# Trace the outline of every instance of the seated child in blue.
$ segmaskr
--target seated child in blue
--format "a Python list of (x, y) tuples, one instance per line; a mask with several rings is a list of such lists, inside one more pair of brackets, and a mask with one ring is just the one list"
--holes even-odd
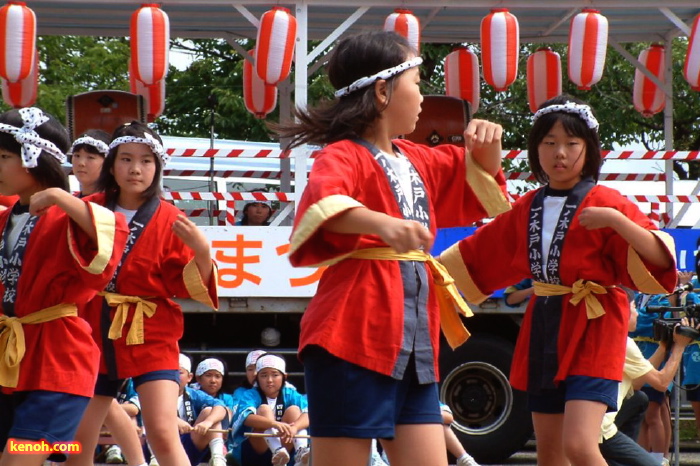
[[(290, 451), (295, 450), (295, 466), (307, 466), (310, 459), (310, 451), (308, 446), (307, 429), (309, 425), (307, 399), (292, 386), (286, 384), (286, 363), (280, 356), (266, 354), (259, 357), (256, 364), (257, 373), (255, 386), (244, 393), (239, 406), (239, 414), (234, 424), (233, 456), (241, 464), (252, 466), (284, 465), (290, 461)], [(257, 432), (275, 435), (266, 438), (245, 437), (245, 432)]]
[(178, 428), (183, 446), (190, 460), (192, 466), (198, 465), (207, 454), (207, 450), (211, 450), (211, 465), (222, 466), (226, 465), (223, 434), (208, 431), (211, 429), (222, 430), (221, 421), (227, 417), (228, 412), (223, 402), (202, 391), (186, 386), (192, 381), (191, 362), (187, 355), (180, 354), (180, 387), (178, 401)]

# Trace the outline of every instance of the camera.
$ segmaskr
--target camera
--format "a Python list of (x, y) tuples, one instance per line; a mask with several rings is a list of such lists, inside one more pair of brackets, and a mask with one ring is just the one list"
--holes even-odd
[(669, 318), (661, 317), (653, 321), (653, 339), (670, 345), (673, 341), (674, 328), (676, 333), (696, 340), (700, 340), (700, 331), (692, 326), (680, 325), (682, 317), (686, 317), (692, 322), (697, 322), (700, 315), (700, 304), (693, 304), (681, 307), (661, 306), (647, 306), (647, 313), (658, 313), (662, 315), (667, 312), (678, 313), (681, 317), (675, 317)]

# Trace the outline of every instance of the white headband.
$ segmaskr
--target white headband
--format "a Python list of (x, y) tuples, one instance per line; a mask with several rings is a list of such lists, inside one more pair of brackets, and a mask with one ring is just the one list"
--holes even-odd
[(148, 133), (144, 133), (144, 137), (126, 136), (122, 136), (115, 139), (110, 143), (109, 148), (110, 150), (121, 144), (128, 143), (136, 143), (148, 145), (150, 147), (154, 154), (161, 158), (164, 166), (169, 162), (170, 156), (165, 151), (161, 143)]
[(255, 365), (257, 361), (262, 355), (266, 354), (266, 351), (262, 350), (255, 350), (250, 352), (249, 352), (246, 358), (246, 368), (251, 365)]
[(205, 373), (210, 370), (215, 370), (223, 376), (224, 375), (224, 367), (223, 363), (219, 360), (214, 358), (207, 358), (199, 363), (196, 368), (195, 375), (199, 377)]
[(19, 109), (19, 113), (23, 121), (22, 129), (8, 124), (0, 123), (0, 132), (11, 134), (21, 146), (21, 150), (22, 166), (26, 168), (33, 168), (37, 166), (37, 162), (42, 150), (47, 152), (62, 163), (66, 161), (66, 156), (54, 143), (40, 137), (34, 129), (50, 119), (44, 112), (37, 108), (33, 107)]
[(540, 109), (534, 114), (533, 123), (540, 117), (543, 115), (554, 112), (563, 112), (578, 115), (587, 125), (591, 129), (597, 132), (599, 124), (588, 105), (578, 104), (568, 101), (564, 104), (557, 104), (548, 106)]
[(342, 97), (372, 84), (376, 81), (381, 79), (384, 80), (388, 79), (410, 68), (418, 66), (423, 62), (422, 57), (415, 57), (396, 66), (381, 71), (371, 76), (360, 78), (349, 85), (334, 92), (335, 97)]
[(256, 363), (256, 369), (259, 373), (263, 368), (272, 368), (277, 370), (286, 375), (286, 363), (281, 357), (269, 354), (266, 354), (259, 357)]
[(72, 145), (69, 151), (71, 155), (74, 151), (75, 147), (79, 145), (89, 145), (95, 148), (100, 153), (106, 155), (109, 150), (109, 146), (105, 142), (96, 139), (89, 136), (84, 136), (75, 140)]
[(191, 361), (189, 357), (187, 355), (180, 353), (179, 356), (179, 367), (184, 368), (187, 372), (191, 372)]

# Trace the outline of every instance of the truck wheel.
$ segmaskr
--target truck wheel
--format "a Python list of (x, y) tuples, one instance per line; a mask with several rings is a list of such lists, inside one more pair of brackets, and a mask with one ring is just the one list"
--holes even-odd
[(470, 338), (464, 345), (453, 352), (448, 349), (441, 354), (441, 378), (440, 399), (451, 408), (454, 416), (453, 429), (465, 448), (478, 462), (489, 463), (500, 463), (522, 448), (532, 435), (533, 430), (530, 412), (528, 411), (525, 393), (512, 390), (508, 378), (514, 348), (512, 343), (499, 337), (490, 335), (478, 335)]

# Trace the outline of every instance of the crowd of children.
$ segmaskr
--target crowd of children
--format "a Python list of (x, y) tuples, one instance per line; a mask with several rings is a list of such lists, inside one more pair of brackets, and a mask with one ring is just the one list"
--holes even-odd
[[(541, 104), (528, 137), (528, 163), (541, 186), (509, 204), (501, 162), (502, 126), (483, 120), (471, 120), (464, 131), (465, 145), (422, 146), (396, 137), (414, 130), (421, 109), (420, 58), (404, 38), (390, 32), (370, 32), (342, 39), (335, 47), (327, 68), (336, 99), (312, 108), (295, 110), (296, 121), (273, 128), (293, 146), (309, 143), (321, 145), (296, 214), (289, 257), (293, 266), (328, 266), (302, 319), (299, 354), (304, 363), (307, 398), (288, 382), (284, 358), (256, 351), (247, 356), (245, 382), (233, 394), (225, 391), (226, 364), (212, 357), (199, 362), (193, 374), (191, 360), (178, 351), (184, 317), (173, 297), (194, 299), (212, 308), (217, 308), (217, 273), (206, 236), (174, 206), (161, 199), (161, 176), (168, 157), (158, 133), (139, 121), (119, 126), (110, 137), (93, 131), (80, 136), (71, 148), (65, 129), (53, 117), (34, 107), (0, 114), (0, 194), (19, 196), (11, 208), (0, 213), (0, 290), (3, 294), (0, 321), (0, 442), (79, 441), (84, 450), (68, 459), (69, 464), (90, 464), (103, 424), (110, 430), (130, 465), (187, 465), (207, 461), (211, 464), (271, 465), (365, 466), (376, 438), (392, 465), (447, 465), (447, 446), (463, 465), (474, 461), (455, 446), (438, 398), (440, 328), (453, 347), (470, 336), (460, 317), (471, 314), (451, 279), (469, 302), (480, 303), (496, 290), (529, 278), (524, 294), (530, 297), (512, 362), (511, 386), (527, 392), (537, 441), (538, 465), (607, 465), (600, 447), (601, 437), (615, 454), (620, 450), (613, 428), (601, 435), (607, 412), (618, 411), (630, 348), (627, 335), (631, 312), (626, 288), (653, 295), (672, 293), (677, 283), (674, 243), (638, 207), (614, 190), (597, 184), (602, 162), (598, 121), (587, 104), (564, 94)], [(435, 258), (429, 254), (438, 228), (469, 224), (486, 217), (495, 218)], [(649, 374), (651, 385), (659, 388), (681, 357), (677, 348), (659, 375), (644, 364), (629, 372), (630, 380)], [(50, 454), (14, 455), (4, 450), (0, 466), (40, 466)], [(69, 151), (81, 192), (71, 196), (61, 164)], [(270, 206), (250, 205), (245, 222), (269, 222)], [(641, 436), (655, 443), (651, 417)], [(136, 416), (148, 441), (142, 450)], [(137, 394), (121, 395), (126, 389), (128, 379)], [(188, 386), (195, 376), (200, 389)]]

